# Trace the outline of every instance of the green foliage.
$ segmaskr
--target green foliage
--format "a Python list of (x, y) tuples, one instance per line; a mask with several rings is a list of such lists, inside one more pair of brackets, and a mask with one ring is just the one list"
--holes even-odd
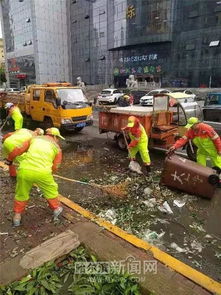
[(3, 295), (45, 295), (56, 294), (57, 290), (61, 288), (60, 279), (58, 275), (54, 270), (55, 270), (55, 264), (50, 262), (32, 271), (32, 273), (20, 281), (12, 283), (12, 284), (6, 287), (1, 287), (0, 290), (0, 294)]
[(6, 80), (5, 69), (4, 68), (0, 68), (0, 82), (3, 82), (1, 83), (8, 81)]
[(85, 263), (90, 262), (97, 262), (97, 258), (93, 255), (91, 255), (86, 251), (84, 247), (80, 247), (72, 252), (70, 254), (65, 260), (60, 263), (56, 264), (50, 262), (45, 264), (32, 272), (32, 273), (18, 282), (15, 282), (10, 285), (4, 287), (0, 287), (0, 295), (50, 295), (55, 294), (96, 295), (140, 295), (139, 286), (132, 276), (126, 273), (124, 274), (116, 272), (114, 269), (110, 272), (104, 275), (98, 274), (97, 275), (84, 273), (80, 274), (75, 274), (76, 266), (75, 267), (76, 262), (81, 262)]

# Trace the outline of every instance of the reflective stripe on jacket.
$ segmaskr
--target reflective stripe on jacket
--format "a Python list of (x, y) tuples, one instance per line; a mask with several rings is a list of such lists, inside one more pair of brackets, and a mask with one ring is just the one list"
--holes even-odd
[[(216, 149), (220, 154), (221, 152), (221, 140), (219, 136), (216, 132), (210, 125), (204, 123), (200, 123), (197, 125), (197, 129), (195, 130), (191, 128), (186, 132), (185, 136), (184, 136), (175, 143), (174, 146), (177, 149), (185, 145), (188, 141), (188, 140), (192, 140), (197, 137), (198, 138), (204, 139), (208, 139), (212, 141), (213, 142)], [(202, 142), (203, 144), (203, 139)]]

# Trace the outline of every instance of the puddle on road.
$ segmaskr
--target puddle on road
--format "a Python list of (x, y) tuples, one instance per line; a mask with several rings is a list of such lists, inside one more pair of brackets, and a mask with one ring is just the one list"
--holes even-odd
[[(215, 279), (221, 281), (221, 233), (220, 229), (221, 211), (221, 206), (220, 189), (217, 194), (211, 201), (199, 198), (175, 191), (159, 186), (160, 175), (161, 173), (160, 169), (163, 162), (163, 155), (158, 152), (152, 153), (152, 157), (155, 168), (151, 177), (147, 178), (140, 176), (128, 171), (128, 161), (126, 153), (119, 150), (115, 146), (111, 141), (107, 144), (101, 139), (84, 142), (66, 142), (63, 147), (64, 157), (62, 168), (58, 174), (70, 178), (97, 183), (102, 185), (117, 184), (125, 181), (129, 182), (129, 192), (128, 197), (124, 199), (106, 194), (100, 190), (86, 185), (74, 184), (58, 180), (60, 190), (63, 195), (68, 196), (74, 201), (83, 207), (101, 216), (120, 227), (160, 247), (160, 248), (195, 268), (209, 275)], [(158, 210), (166, 200), (174, 214), (166, 214)], [(175, 199), (181, 202), (185, 199), (185, 204), (181, 209), (172, 203)], [(152, 190), (148, 195), (147, 188)]]

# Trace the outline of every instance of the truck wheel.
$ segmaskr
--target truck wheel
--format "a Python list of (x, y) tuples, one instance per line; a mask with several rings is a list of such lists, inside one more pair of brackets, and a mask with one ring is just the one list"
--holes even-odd
[(121, 134), (119, 134), (116, 138), (118, 146), (121, 150), (126, 150), (127, 148), (124, 138), (125, 137)]
[(188, 143), (186, 147), (186, 151), (189, 159), (196, 162), (197, 154), (197, 148), (193, 143), (192, 141), (193, 152), (191, 147), (192, 146)]
[(44, 122), (43, 122), (45, 129), (47, 129), (53, 127), (53, 122), (51, 118), (47, 117), (45, 119), (44, 117)]

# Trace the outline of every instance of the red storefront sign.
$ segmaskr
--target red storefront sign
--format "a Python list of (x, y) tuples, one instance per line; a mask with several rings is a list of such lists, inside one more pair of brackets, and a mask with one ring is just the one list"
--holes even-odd
[(28, 76), (25, 74), (18, 74), (17, 73), (16, 78), (20, 79), (24, 79)]

